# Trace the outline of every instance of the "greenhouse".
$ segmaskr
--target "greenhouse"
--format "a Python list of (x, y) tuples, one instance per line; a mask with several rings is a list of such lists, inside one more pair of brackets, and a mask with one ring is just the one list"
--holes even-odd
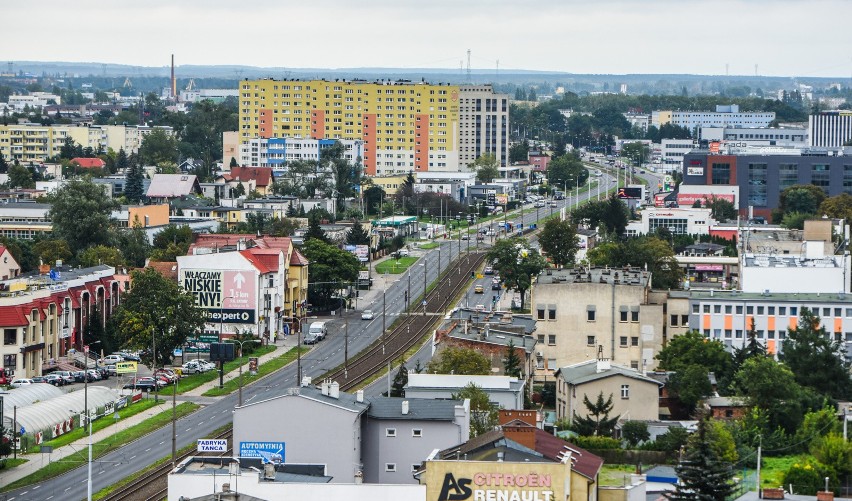
[[(3, 425), (6, 429), (23, 430), (25, 434), (34, 436), (36, 444), (70, 431), (75, 425), (79, 426), (79, 419), (74, 419), (82, 414), (84, 409), (85, 391), (74, 391), (26, 406), (17, 408), (16, 422), (13, 428), (13, 412), (4, 412)], [(88, 391), (88, 406), (90, 410), (96, 412), (106, 407), (112, 408), (112, 404), (119, 398), (118, 393), (114, 390), (99, 386), (89, 386)]]
[(4, 415), (12, 416), (15, 405), (19, 408), (60, 396), (64, 394), (62, 390), (50, 384), (33, 384), (26, 386), (10, 390), (1, 394), (3, 399), (3, 411)]

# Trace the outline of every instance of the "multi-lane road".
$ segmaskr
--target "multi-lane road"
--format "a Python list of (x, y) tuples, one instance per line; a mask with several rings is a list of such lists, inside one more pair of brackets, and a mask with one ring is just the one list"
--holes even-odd
[[(372, 309), (376, 316), (372, 321), (360, 321), (360, 312), (350, 313), (346, 319), (331, 319), (328, 338), (314, 346), (301, 360), (301, 376), (317, 378), (344, 362), (344, 330), (348, 321), (348, 352), (351, 356), (359, 352), (381, 337), (383, 301), (387, 327), (404, 309), (405, 292), (410, 288), (410, 299), (422, 295), (424, 282), (432, 283), (460, 252), (476, 248), (475, 236), (471, 234), (469, 241), (455, 239), (441, 242), (439, 248), (425, 251), (421, 259), (405, 274), (398, 275), (394, 278), (377, 277), (373, 285), (383, 287), (386, 291), (370, 304), (359, 304), (359, 309)], [(171, 427), (167, 426), (98, 459), (93, 466), (93, 488), (95, 492), (114, 484), (153, 463), (171, 454)], [(237, 394), (232, 394), (218, 399), (177, 421), (177, 447), (181, 448), (193, 443), (232, 421), (232, 413), (237, 401)], [(58, 477), (0, 495), (0, 500), (15, 501), (41, 500), (73, 500), (86, 498), (86, 468), (81, 467)], [(242, 389), (245, 403), (255, 402), (281, 395), (298, 382), (297, 367), (294, 363)], [(526, 205), (522, 214), (514, 212), (507, 215), (506, 220), (521, 224), (526, 227), (566, 206), (575, 206), (579, 202), (571, 196), (556, 202), (556, 207), (548, 206), (537, 210)], [(615, 187), (615, 179), (606, 173), (597, 178), (601, 184), (601, 193)], [(477, 281), (485, 287), (485, 293), (480, 296), (483, 305), (491, 298), (490, 277)], [(579, 203), (597, 196), (597, 188), (580, 194)], [(492, 225), (496, 233), (497, 221), (480, 225)], [(299, 430), (275, 430), (284, 434)], [(489, 237), (479, 245), (489, 245)], [(472, 288), (467, 293), (473, 295)]]

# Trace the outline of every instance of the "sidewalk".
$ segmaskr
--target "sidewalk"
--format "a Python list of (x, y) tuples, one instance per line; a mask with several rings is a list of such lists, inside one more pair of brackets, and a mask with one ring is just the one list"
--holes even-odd
[[(51, 454), (34, 453), (24, 454), (18, 454), (18, 457), (28, 459), (26, 463), (13, 468), (0, 470), (0, 486), (5, 486), (31, 474), (47, 466), (49, 461), (56, 462), (81, 450), (86, 450), (88, 443), (88, 436), (66, 445), (55, 449)], [(171, 409), (171, 401), (163, 399), (160, 405), (152, 407), (146, 410), (92, 434), (92, 443), (94, 444), (111, 436), (118, 430), (123, 430), (139, 423), (161, 412)], [(100, 419), (113, 419), (110, 415)]]

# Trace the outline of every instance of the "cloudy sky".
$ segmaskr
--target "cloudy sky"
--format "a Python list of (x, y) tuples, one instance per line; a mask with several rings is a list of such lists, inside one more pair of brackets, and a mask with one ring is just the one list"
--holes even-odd
[(30, 60), (116, 63), (145, 66), (164, 66), (174, 52), (177, 64), (241, 64), (264, 67), (321, 68), (381, 67), (457, 69), (470, 48), (472, 69), (509, 68), (587, 73), (670, 73), (725, 74), (727, 64), (731, 75), (754, 75), (756, 63), (760, 75), (852, 77), (852, 31), (843, 27), (852, 14), (852, 0), (492, 0), (145, 0), (132, 2), (125, 0), (41, 0), (25, 2), (4, 1), (0, 9), (4, 22), (0, 61)]

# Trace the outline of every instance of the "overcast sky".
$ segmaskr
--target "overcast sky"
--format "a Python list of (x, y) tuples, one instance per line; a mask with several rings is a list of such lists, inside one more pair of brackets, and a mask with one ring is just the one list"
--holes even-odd
[(502, 69), (525, 69), (585, 73), (660, 73), (725, 74), (727, 62), (731, 75), (754, 75), (756, 63), (760, 75), (852, 77), (852, 31), (844, 26), (852, 16), (852, 0), (492, 0), (145, 0), (132, 2), (124, 0), (37, 0), (25, 2), (4, 1), (0, 10), (3, 22), (0, 61), (27, 60), (114, 63), (145, 66), (165, 66), (174, 52), (177, 64), (241, 64), (264, 67), (323, 68), (384, 67), (458, 69), (470, 48), (473, 69)]

